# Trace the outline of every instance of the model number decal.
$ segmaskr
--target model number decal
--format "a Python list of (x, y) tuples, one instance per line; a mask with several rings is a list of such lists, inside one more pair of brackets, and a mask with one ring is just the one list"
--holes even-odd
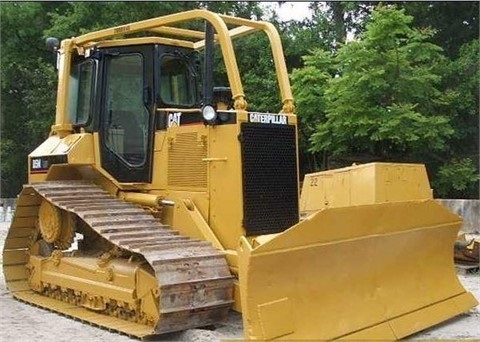
[(66, 164), (68, 161), (66, 154), (62, 154), (58, 155), (53, 155), (34, 157), (30, 158), (30, 173), (46, 173), (50, 167), (55, 164)]
[(42, 163), (41, 159), (37, 158), (36, 159), (32, 159), (32, 170), (35, 170), (42, 169)]
[(287, 116), (285, 115), (266, 114), (256, 113), (250, 113), (249, 116), (249, 121), (253, 123), (261, 123), (276, 124), (280, 124), (284, 125), (288, 124)]
[(48, 171), (50, 164), (48, 158), (49, 157), (43, 157), (41, 158), (32, 158), (31, 161), (31, 167), (30, 172), (33, 173), (45, 173)]

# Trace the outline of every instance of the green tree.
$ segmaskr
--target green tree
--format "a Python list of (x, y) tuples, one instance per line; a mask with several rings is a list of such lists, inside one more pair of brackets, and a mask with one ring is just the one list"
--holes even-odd
[(414, 17), (413, 26), (419, 28), (429, 27), (435, 30), (436, 34), (431, 37), (430, 41), (440, 46), (444, 49), (446, 55), (451, 58), (457, 58), (463, 45), (475, 39), (478, 39), (479, 33), (479, 1), (449, 1), (427, 2), (405, 1), (400, 3), (400, 6), (406, 10), (406, 14), (410, 15)]
[(471, 159), (467, 158), (458, 159), (453, 157), (446, 163), (440, 166), (434, 178), (433, 185), (437, 195), (442, 198), (479, 198), (474, 195), (478, 189), (478, 184), (479, 178), (478, 169)]
[(1, 145), (0, 149), (1, 161), (1, 196), (14, 198), (27, 178), (27, 154), (48, 136), (49, 128), (53, 121), (55, 107), (56, 81), (53, 56), (45, 50), (43, 37), (41, 32), (48, 27), (48, 12), (55, 6), (50, 3), (0, 3), (2, 48), (0, 61), (1, 65), (1, 92), (2, 96), (1, 107)]
[(259, 4), (259, 2), (251, 1), (210, 1), (206, 2), (200, 2), (200, 7), (205, 7), (209, 10), (218, 13), (229, 15), (250, 19), (261, 20), (264, 14), (263, 10)]
[(305, 19), (298, 21), (277, 22), (276, 24), (283, 38), (282, 42), (284, 47), (286, 58), (287, 67), (290, 71), (296, 68), (302, 67), (304, 62), (303, 57), (308, 54), (314, 49), (334, 50), (335, 35), (331, 27), (331, 22), (326, 12), (317, 9), (313, 11), (313, 15), (311, 19)]
[(448, 62), (442, 84), (445, 93), (452, 99), (448, 109), (448, 113), (455, 132), (451, 139), (447, 149), (440, 155), (436, 155), (432, 162), (438, 169), (435, 175), (434, 184), (439, 196), (446, 198), (476, 198), (480, 195), (478, 186), (479, 176), (479, 119), (480, 115), (479, 111), (480, 105), (479, 101), (480, 89), (480, 46), (479, 39), (475, 39), (463, 45), (460, 49), (458, 58)]
[(291, 71), (293, 91), (296, 101), (297, 113), (300, 119), (299, 129), (300, 170), (302, 174), (327, 168), (328, 153), (324, 151), (318, 152), (313, 151), (309, 138), (320, 121), (324, 120), (325, 101), (323, 94), (328, 78), (334, 77), (337, 72), (333, 59), (334, 54), (346, 41), (347, 33), (351, 34), (361, 32), (367, 18), (373, 7), (370, 2), (310, 2), (312, 17), (298, 21), (293, 20), (285, 22), (279, 22), (278, 27), (282, 34), (287, 66), (288, 70)]
[[(348, 33), (359, 34), (364, 31), (364, 28), (366, 21), (374, 7), (375, 3), (369, 2), (333, 1), (327, 1), (326, 4), (327, 9), (326, 10), (327, 17), (330, 23), (330, 28), (335, 38), (335, 45), (337, 48), (346, 42)], [(321, 2), (311, 3), (316, 12), (322, 7), (322, 3)]]
[(479, 198), (479, 184), (472, 175), (478, 179), (479, 169), (479, 100), (480, 91), (479, 86), (480, 75), (479, 22), (479, 2), (402, 2), (401, 6), (406, 9), (406, 13), (414, 17), (413, 26), (419, 28), (430, 27), (436, 32), (428, 40), (444, 48), (445, 55), (450, 59), (444, 67), (440, 90), (452, 100), (444, 113), (448, 114), (455, 132), (449, 143), (448, 148), (440, 154), (435, 154), (429, 161), (431, 171), (434, 176), (433, 183), (440, 196), (444, 197)]
[(124, 2), (85, 2), (69, 2), (67, 8), (61, 11), (55, 10), (48, 13), (51, 18), (51, 27), (45, 31), (45, 35), (49, 35), (61, 38), (76, 36), (108, 27), (110, 27), (178, 12), (198, 8), (199, 2)]
[[(248, 106), (248, 110), (262, 112), (279, 112), (282, 106), (275, 68), (268, 38), (263, 32), (259, 32), (252, 35), (240, 38), (239, 40), (234, 42), (236, 57), (239, 68)], [(250, 53), (241, 53), (246, 50)]]
[(403, 160), (420, 155), (430, 150), (441, 150), (445, 148), (446, 141), (453, 133), (448, 117), (441, 114), (442, 101), (446, 101), (436, 87), (441, 78), (435, 66), (444, 61), (439, 47), (426, 41), (432, 32), (416, 30), (410, 27), (412, 17), (404, 15), (404, 11), (388, 6), (379, 8), (373, 14), (365, 32), (360, 36), (361, 40), (352, 42), (342, 47), (338, 52), (337, 61), (341, 74), (330, 82), (325, 94), (326, 98), (326, 121), (317, 126), (317, 132), (312, 136), (313, 150), (328, 150), (335, 156), (350, 154), (354, 158), (385, 160)]
[[(444, 93), (439, 91), (442, 78), (442, 69), (448, 65), (440, 47), (428, 42), (433, 32), (427, 29), (421, 30), (412, 27), (412, 17), (392, 6), (380, 6), (372, 15), (364, 33), (359, 36), (359, 40), (348, 43), (340, 48), (334, 59), (335, 66), (328, 68), (322, 62), (321, 53), (312, 54), (306, 67), (293, 73), (293, 85), (302, 99), (299, 103), (299, 112), (306, 111), (299, 117), (316, 117), (319, 123), (311, 137), (310, 151), (327, 153), (342, 165), (357, 161), (402, 161), (421, 162), (432, 159), (432, 154), (441, 154), (449, 149), (448, 145), (455, 132), (448, 114), (454, 95), (453, 91)], [(310, 108), (316, 108), (319, 113), (313, 113)], [(316, 67), (314, 60), (320, 61)]]
[(321, 49), (333, 51), (337, 50), (346, 41), (347, 33), (357, 33), (362, 31), (365, 21), (373, 7), (369, 2), (357, 2), (330, 1), (326, 2), (311, 2), (309, 6), (312, 13), (311, 18), (306, 18), (298, 21), (292, 20), (285, 22), (280, 22), (276, 16), (272, 18), (282, 34), (286, 58), (287, 66), (290, 71), (303, 66), (303, 61), (302, 57), (308, 54), (314, 49)]
[(303, 165), (302, 172), (307, 172), (325, 168), (327, 163), (327, 155), (326, 151), (322, 151), (322, 153), (314, 152), (312, 146), (312, 142), (309, 138), (314, 134), (319, 124), (325, 120), (325, 93), (327, 86), (337, 71), (333, 62), (333, 53), (320, 49), (314, 49), (311, 54), (304, 57), (304, 67), (299, 69), (294, 69), (291, 76), (292, 82), (292, 88), (296, 101), (296, 108), (300, 121), (299, 127), (300, 151), (303, 161), (308, 165)]

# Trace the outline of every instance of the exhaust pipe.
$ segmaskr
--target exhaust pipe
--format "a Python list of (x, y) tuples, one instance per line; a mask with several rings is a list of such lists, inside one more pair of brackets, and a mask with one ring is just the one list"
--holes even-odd
[(212, 25), (207, 20), (205, 23), (205, 52), (204, 69), (203, 92), (203, 105), (205, 106), (213, 104), (213, 86), (214, 52), (214, 29)]

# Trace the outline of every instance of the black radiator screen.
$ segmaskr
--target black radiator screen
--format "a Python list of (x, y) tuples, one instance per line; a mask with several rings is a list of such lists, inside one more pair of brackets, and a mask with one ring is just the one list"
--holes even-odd
[(241, 123), (241, 142), (243, 173), (243, 198), (244, 218), (243, 222), (247, 235), (255, 235), (275, 233), (281, 232), (297, 223), (299, 219), (298, 204), (298, 188), (295, 126), (291, 125), (251, 123)]

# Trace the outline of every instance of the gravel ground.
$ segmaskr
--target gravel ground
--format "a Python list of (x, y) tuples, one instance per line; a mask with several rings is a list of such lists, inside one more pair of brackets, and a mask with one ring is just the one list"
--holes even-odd
[[(73, 337), (78, 341), (90, 341), (99, 340), (107, 342), (111, 341), (119, 342), (134, 341), (128, 337), (84, 324), (51, 312), (34, 307), (14, 300), (7, 290), (4, 281), (3, 270), (0, 270), (0, 307), (2, 311), (0, 318), (0, 341), (71, 341)], [(447, 339), (451, 340), (466, 339), (480, 339), (480, 312), (478, 306), (469, 312), (427, 330), (411, 336), (408, 340), (424, 340)], [(215, 330), (193, 329), (178, 333), (163, 335), (155, 341), (176, 341), (205, 342), (218, 341), (224, 339), (241, 339), (243, 336), (241, 315), (232, 311), (227, 321), (216, 326)], [(480, 273), (460, 274), (459, 277), (466, 289), (473, 293), (476, 298), (480, 300)], [(9, 223), (0, 222), (0, 250), (3, 250), (3, 245)]]

